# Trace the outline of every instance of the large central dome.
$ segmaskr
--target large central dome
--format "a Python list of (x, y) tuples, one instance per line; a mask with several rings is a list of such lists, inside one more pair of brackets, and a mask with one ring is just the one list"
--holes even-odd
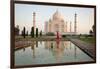
[(53, 15), (53, 19), (56, 20), (56, 19), (59, 20), (64, 20), (64, 16), (57, 10), (56, 11)]

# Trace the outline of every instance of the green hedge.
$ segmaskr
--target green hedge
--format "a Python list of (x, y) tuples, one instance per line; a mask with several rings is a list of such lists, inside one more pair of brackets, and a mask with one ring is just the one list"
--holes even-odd
[(49, 32), (45, 34), (48, 36), (54, 36), (56, 35), (52, 32)]

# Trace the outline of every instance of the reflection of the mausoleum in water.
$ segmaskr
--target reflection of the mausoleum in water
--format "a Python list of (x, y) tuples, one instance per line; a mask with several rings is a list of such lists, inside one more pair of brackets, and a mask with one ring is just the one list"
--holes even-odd
[[(61, 59), (64, 55), (70, 56), (68, 55), (72, 54), (73, 51), (73, 56), (76, 60), (76, 46), (74, 46), (74, 48), (71, 47), (72, 43), (68, 41), (46, 41), (45, 44), (45, 49), (47, 49), (51, 51), (53, 55), (59, 63)], [(64, 54), (65, 53), (67, 54)]]
[[(73, 49), (72, 47), (72, 43), (68, 41), (43, 41), (45, 42), (41, 41), (33, 41), (31, 45), (32, 53), (34, 59), (36, 56), (36, 54), (39, 54), (34, 52), (36, 52), (36, 48), (38, 48), (38, 44), (40, 46), (44, 46), (44, 50), (48, 50), (48, 51), (52, 52), (52, 54), (55, 58), (57, 62), (60, 62), (61, 58), (64, 54), (65, 52), (68, 57), (71, 53), (72, 54), (71, 52), (73, 51), (73, 57), (76, 58), (76, 50), (77, 52), (76, 47), (75, 45)], [(23, 48), (23, 51), (25, 51), (25, 48)]]

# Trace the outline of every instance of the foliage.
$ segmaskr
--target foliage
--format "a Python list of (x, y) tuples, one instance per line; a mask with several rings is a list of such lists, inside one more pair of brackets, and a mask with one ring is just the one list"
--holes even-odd
[(31, 36), (33, 39), (34, 35), (34, 27), (32, 27), (31, 30)]
[(67, 35), (62, 35), (63, 38), (67, 37), (65, 36)]
[(36, 37), (38, 37), (38, 28), (36, 28)]
[(90, 29), (89, 34), (92, 35), (93, 33), (92, 29), (91, 31)]
[(91, 30), (89, 31), (89, 35), (93, 36), (95, 33), (95, 25), (93, 25)]
[(22, 35), (25, 39), (25, 34), (26, 36), (25, 31), (26, 31), (25, 26), (22, 31)]
[(48, 36), (54, 36), (56, 35), (52, 32), (49, 32), (45, 34)]
[(42, 36), (42, 29), (40, 32), (40, 36)]
[(15, 26), (15, 35), (19, 35), (20, 30), (18, 24), (16, 28)]

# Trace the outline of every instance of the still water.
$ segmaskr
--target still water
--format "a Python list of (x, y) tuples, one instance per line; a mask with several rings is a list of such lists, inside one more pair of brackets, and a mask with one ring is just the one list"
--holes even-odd
[(33, 44), (28, 47), (18, 50), (15, 51), (15, 65), (30, 65), (45, 64), (60, 63), (76, 62), (82, 62), (89, 61), (93, 61), (93, 59), (86, 54), (71, 42), (69, 41), (36, 41), (32, 42)]

